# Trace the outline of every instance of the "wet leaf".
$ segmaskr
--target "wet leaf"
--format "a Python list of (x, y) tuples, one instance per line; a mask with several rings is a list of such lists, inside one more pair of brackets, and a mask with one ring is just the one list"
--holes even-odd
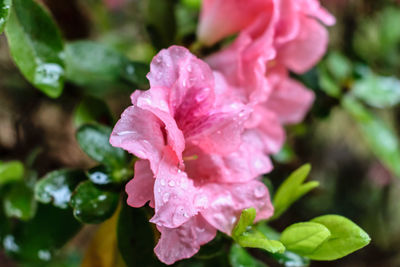
[(323, 225), (318, 223), (312, 222), (303, 222), (301, 223), (297, 223), (292, 225), (287, 228), (282, 232), (280, 240), (285, 246), (289, 250), (298, 254), (303, 255), (307, 255), (313, 253), (322, 243), (328, 239), (331, 235), (330, 231)]
[(300, 198), (319, 185), (319, 183), (315, 181), (308, 182), (303, 184), (304, 181), (307, 177), (311, 169), (311, 165), (307, 164), (301, 167), (292, 173), (282, 184), (278, 189), (274, 197), (273, 201), (275, 212), (271, 219), (276, 219), (285, 211), (296, 201)]
[(277, 253), (275, 254), (270, 254), (271, 257), (276, 260), (281, 264), (286, 267), (302, 267), (309, 266), (310, 262), (310, 260), (297, 254), (287, 250), (282, 254)]
[(35, 215), (37, 207), (37, 203), (34, 198), (34, 194), (32, 189), (27, 185), (23, 181), (18, 183), (12, 184), (5, 194), (3, 201), (4, 211), (7, 217), (11, 218), (15, 218), (26, 221), (31, 219)]
[(0, 3), (0, 33), (2, 33), (5, 27), (5, 23), (6, 24), (10, 13), (11, 5), (12, 4), (11, 0), (1, 0)]
[(87, 124), (80, 127), (77, 132), (76, 137), (79, 144), (82, 150), (89, 156), (96, 161), (104, 164), (112, 168), (120, 168), (127, 164), (127, 155), (122, 149), (113, 147), (111, 145), (109, 142), (109, 138), (112, 132), (111, 128), (102, 125), (96, 124)]
[(38, 4), (32, 0), (14, 0), (11, 10), (10, 16), (6, 26), (6, 34), (10, 49), (13, 59), (26, 79), (30, 82), (37, 88), (49, 96), (54, 98), (60, 96), (62, 92), (64, 84), (63, 42), (59, 30), (50, 15)]
[(67, 68), (66, 75), (68, 80), (82, 86), (89, 85), (100, 85), (104, 83), (117, 83), (126, 82), (133, 86), (144, 88), (147, 87), (148, 81), (147, 83), (146, 75), (149, 71), (148, 65), (138, 62), (131, 61), (126, 57), (110, 48), (99, 43), (88, 41), (79, 41), (77, 42), (69, 43), (66, 47), (66, 64)]
[(230, 250), (229, 255), (229, 260), (232, 267), (265, 267), (268, 266), (254, 258), (243, 248), (236, 244), (233, 244)]
[(75, 217), (80, 221), (84, 223), (95, 224), (100, 223), (109, 218), (113, 215), (116, 209), (118, 204), (119, 194), (114, 192), (102, 190), (97, 187), (89, 181), (85, 181), (87, 182), (83, 182), (76, 188), (71, 197), (70, 204), (73, 209), (73, 213)]
[(123, 202), (122, 209), (119, 217), (117, 234), (118, 238), (118, 246), (122, 256), (127, 265), (131, 267), (152, 266), (152, 267), (161, 266), (165, 266), (157, 260), (153, 251), (155, 244), (155, 231), (157, 231), (149, 222), (149, 218), (146, 213), (145, 208), (133, 208), (128, 206), (124, 200)]
[(122, 168), (111, 170), (107, 166), (101, 165), (88, 170), (88, 174), (89, 180), (93, 183), (99, 185), (111, 185), (109, 184), (119, 185), (133, 177), (133, 167)]
[(248, 227), (252, 225), (256, 217), (256, 211), (254, 208), (250, 208), (242, 211), (240, 218), (238, 222), (234, 228), (232, 232), (232, 237), (235, 238), (241, 235), (246, 231)]
[(371, 240), (367, 233), (354, 223), (348, 219), (344, 217), (336, 215), (325, 215), (311, 220), (311, 222), (322, 224), (330, 231), (331, 235), (325, 242), (310, 254), (306, 256), (313, 260), (333, 260), (341, 258), (351, 253), (360, 249), (369, 244)]
[(40, 202), (45, 204), (52, 203), (56, 207), (63, 209), (69, 208), (69, 203), (72, 193), (77, 185), (82, 181), (87, 178), (83, 171), (75, 170), (70, 170), (66, 169), (64, 170), (59, 170), (51, 172), (48, 174), (35, 185), (35, 198)]
[(102, 100), (98, 98), (88, 96), (83, 99), (79, 104), (75, 111), (74, 116), (74, 122), (76, 127), (80, 127), (84, 124), (91, 123), (100, 123), (106, 125), (113, 125), (114, 121), (113, 117), (106, 103)]
[(0, 186), (11, 182), (19, 181), (23, 179), (24, 171), (24, 167), (22, 163), (18, 161), (12, 161), (8, 162), (0, 162)]
[(81, 226), (73, 217), (70, 210), (63, 210), (47, 205), (39, 205), (38, 211), (33, 219), (27, 222), (18, 223), (4, 238), (3, 243), (6, 253), (21, 262), (28, 262), (31, 267), (34, 263), (49, 262), (60, 248), (77, 233)]

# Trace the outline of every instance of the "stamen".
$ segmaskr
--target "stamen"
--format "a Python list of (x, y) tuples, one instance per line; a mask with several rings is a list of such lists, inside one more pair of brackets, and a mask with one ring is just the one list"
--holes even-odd
[(183, 157), (183, 160), (186, 161), (190, 161), (197, 160), (198, 159), (198, 155), (190, 155), (192, 156)]

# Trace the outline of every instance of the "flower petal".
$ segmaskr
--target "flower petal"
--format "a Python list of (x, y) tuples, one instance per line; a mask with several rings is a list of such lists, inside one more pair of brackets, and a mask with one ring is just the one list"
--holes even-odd
[(310, 108), (313, 102), (315, 97), (313, 92), (305, 87), (300, 83), (288, 77), (282, 79), (278, 87), (274, 89), (267, 103), (268, 109), (274, 112), (278, 115), (280, 122), (284, 124), (291, 124), (298, 123), (303, 120), (307, 112)]
[(185, 157), (192, 160), (186, 160), (185, 163), (186, 170), (189, 176), (197, 182), (216, 182), (231, 183), (246, 182), (256, 178), (259, 176), (272, 170), (272, 164), (269, 158), (265, 153), (262, 141), (258, 135), (254, 134), (250, 131), (246, 131), (243, 136), (243, 142), (237, 151), (224, 155), (206, 153), (198, 147), (192, 146), (185, 151)]
[(212, 240), (216, 235), (216, 229), (209, 224), (201, 215), (197, 215), (177, 228), (156, 227), (161, 233), (161, 237), (157, 245), (154, 250), (158, 258), (164, 263), (169, 265), (179, 260), (189, 258), (191, 257), (199, 251), (201, 245), (205, 244)]
[(164, 139), (162, 129), (164, 127), (162, 122), (150, 112), (134, 106), (131, 106), (126, 109), (121, 116), (120, 120), (117, 123), (114, 128), (110, 138), (110, 142), (113, 146), (122, 148), (142, 159), (147, 159), (151, 162), (151, 167), (154, 172), (158, 169), (158, 163), (161, 159), (164, 146)]
[(206, 192), (208, 199), (208, 206), (201, 213), (206, 220), (213, 226), (219, 230), (227, 234), (230, 234), (240, 215), (242, 210), (253, 207), (257, 210), (257, 215), (256, 220), (268, 219), (273, 213), (273, 207), (270, 201), (269, 193), (267, 187), (262, 182), (255, 180), (246, 183), (230, 184), (208, 184), (203, 187), (204, 192)]
[(178, 168), (179, 162), (174, 153), (169, 147), (166, 147), (163, 158), (160, 163), (159, 171), (156, 175), (156, 179), (154, 187), (155, 205), (155, 214), (150, 221), (160, 226), (164, 226), (170, 228), (175, 228), (180, 226), (198, 213), (198, 209), (194, 205), (195, 188), (192, 180), (188, 178), (186, 173), (182, 171)]
[(322, 57), (326, 51), (328, 43), (328, 32), (321, 24), (313, 19), (303, 16), (301, 20), (300, 32), (296, 38), (280, 47), (278, 55), (278, 61), (282, 61), (285, 66), (297, 73), (304, 73), (314, 66)]
[(127, 204), (133, 207), (141, 207), (145, 205), (150, 200), (150, 206), (154, 208), (154, 195), (153, 191), (155, 179), (152, 170), (151, 172), (150, 164), (148, 160), (140, 160), (135, 163), (135, 175), (133, 179), (127, 183), (126, 187), (126, 191), (128, 195)]

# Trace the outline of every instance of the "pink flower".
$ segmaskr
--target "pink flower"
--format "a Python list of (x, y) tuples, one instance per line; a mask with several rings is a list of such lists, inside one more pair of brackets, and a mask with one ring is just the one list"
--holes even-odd
[[(300, 73), (307, 71), (319, 61), (325, 52), (328, 44), (328, 34), (326, 29), (319, 23), (317, 19), (329, 25), (335, 22), (334, 18), (322, 8), (317, 0), (268, 0), (268, 8), (259, 16), (243, 28), (234, 42), (226, 48), (208, 57), (206, 61), (213, 69), (222, 73), (231, 87), (241, 92), (240, 94), (253, 106), (254, 111), (246, 124), (246, 128), (255, 131), (264, 144), (265, 151), (269, 154), (279, 152), (285, 138), (283, 124), (297, 123), (301, 121), (314, 100), (314, 94), (298, 82), (290, 78), (288, 70)], [(226, 1), (222, 2), (232, 8), (237, 7), (238, 1)], [(207, 4), (216, 8), (221, 5), (221, 1), (211, 1)], [(202, 18), (209, 16), (204, 6)], [(259, 2), (249, 0), (249, 5), (256, 4)], [(231, 23), (226, 20), (221, 20), (220, 23)]]
[(244, 103), (242, 97), (230, 88), (221, 74), (212, 71), (208, 65), (194, 56), (186, 48), (174, 46), (162, 51), (153, 59), (148, 77), (151, 88), (147, 91), (136, 91), (131, 97), (133, 105), (127, 108), (116, 125), (110, 139), (112, 146), (121, 147), (140, 158), (135, 164), (135, 177), (127, 184), (128, 204), (134, 207), (140, 207), (147, 203), (156, 210), (150, 221), (156, 224), (162, 235), (154, 251), (160, 260), (167, 264), (171, 264), (178, 260), (190, 257), (196, 253), (201, 246), (214, 238), (217, 229), (229, 235), (242, 209), (254, 206), (257, 210), (257, 220), (268, 218), (273, 212), (267, 188), (256, 178), (272, 169), (271, 163), (261, 146), (262, 141), (255, 131), (246, 128), (245, 124), (253, 109)]
[(230, 35), (243, 31), (249, 27), (257, 21), (261, 20), (268, 21), (277, 8), (284, 11), (279, 11), (281, 22), (279, 26), (281, 34), (289, 36), (295, 34), (296, 30), (299, 11), (307, 16), (314, 17), (329, 25), (333, 25), (335, 21), (334, 17), (329, 14), (326, 10), (321, 7), (318, 0), (203, 0), (198, 29), (198, 39), (205, 44), (211, 45)]

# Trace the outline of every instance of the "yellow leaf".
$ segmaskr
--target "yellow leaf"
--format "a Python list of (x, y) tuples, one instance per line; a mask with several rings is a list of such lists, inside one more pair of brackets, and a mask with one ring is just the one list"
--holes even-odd
[(91, 241), (88, 248), (85, 253), (83, 261), (81, 267), (127, 267), (123, 260), (119, 252), (117, 244), (117, 225), (120, 208), (119, 208), (112, 217), (108, 220), (101, 224)]

